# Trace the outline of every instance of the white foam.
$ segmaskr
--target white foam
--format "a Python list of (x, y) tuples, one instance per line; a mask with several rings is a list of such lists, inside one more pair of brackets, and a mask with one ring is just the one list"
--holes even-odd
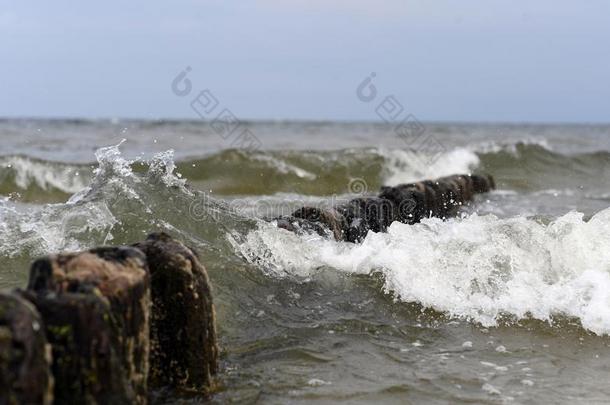
[(451, 175), (457, 173), (468, 173), (479, 165), (480, 160), (474, 151), (464, 148), (458, 148), (439, 155), (435, 160), (423, 155), (412, 151), (400, 150), (384, 151), (380, 151), (382, 155), (386, 158), (386, 164), (385, 169), (386, 173), (384, 181), (385, 185), (393, 186), (398, 184)]
[(518, 145), (536, 145), (548, 150), (552, 150), (547, 140), (543, 138), (527, 138), (511, 142), (486, 142), (467, 147), (459, 147), (442, 153), (436, 156), (427, 155), (421, 151), (396, 149), (392, 150), (380, 149), (378, 153), (386, 159), (384, 184), (391, 186), (399, 184), (451, 175), (458, 173), (469, 173), (480, 165), (479, 153), (497, 153), (503, 151), (518, 156)]
[(484, 383), (482, 387), (482, 390), (492, 395), (501, 395), (501, 392), (497, 388), (492, 385), (488, 383)]
[(313, 387), (317, 387), (327, 385), (331, 385), (332, 383), (320, 379), (314, 378), (313, 378), (308, 381), (308, 385)]
[(47, 204), (39, 206), (18, 206), (6, 201), (0, 205), (0, 254), (7, 256), (14, 256), (26, 250), (31, 254), (39, 255), (57, 252), (63, 250), (80, 250), (100, 243), (104, 244), (113, 239), (112, 229), (119, 221), (114, 215), (106, 198), (111, 200), (123, 192), (123, 197), (141, 200), (133, 186), (140, 181), (132, 172), (129, 161), (123, 158), (119, 149), (121, 144), (99, 149), (96, 153), (99, 165), (94, 171), (95, 177), (89, 187), (85, 187), (75, 194), (64, 204)]
[(271, 167), (277, 169), (280, 173), (285, 174), (293, 174), (300, 178), (311, 180), (315, 180), (316, 176), (312, 173), (308, 171), (273, 156), (261, 153), (258, 153), (252, 156), (258, 160), (267, 163)]
[(181, 178), (175, 171), (177, 167), (174, 160), (174, 150), (172, 149), (154, 155), (149, 164), (148, 176), (154, 181), (155, 178), (159, 178), (166, 186), (173, 187), (178, 187), (185, 191), (186, 179)]
[(90, 180), (90, 177), (81, 171), (78, 167), (56, 164), (34, 160), (26, 157), (18, 156), (5, 157), (0, 159), (0, 167), (12, 169), (14, 173), (16, 186), (24, 190), (28, 189), (30, 185), (34, 184), (44, 190), (48, 190), (52, 188), (60, 190), (67, 193), (73, 193), (78, 191), (85, 187)]
[(477, 144), (472, 146), (471, 150), (481, 153), (496, 153), (504, 151), (513, 154), (514, 156), (518, 156), (518, 145), (524, 145), (522, 146), (532, 145), (539, 146), (547, 150), (551, 151), (553, 150), (547, 139), (539, 137), (529, 137), (531, 138), (526, 138), (515, 141), (508, 142), (488, 141)]
[(584, 328), (599, 334), (610, 334), (610, 209), (597, 213), (589, 222), (584, 222), (582, 213), (570, 212), (547, 225), (522, 217), (500, 219), (494, 216), (473, 216), (445, 221), (432, 218), (411, 226), (395, 222), (389, 228), (387, 233), (369, 233), (362, 244), (341, 243), (314, 236), (298, 236), (268, 224), (247, 235), (245, 242), (237, 246), (247, 258), (259, 264), (273, 276), (295, 275), (309, 277), (321, 267), (331, 267), (343, 272), (367, 274), (377, 270), (385, 275), (385, 289), (402, 301), (415, 302), (455, 316), (474, 320), (486, 326), (495, 326), (501, 314), (508, 314), (520, 318), (530, 317), (549, 321), (555, 314), (579, 318)]
[(111, 231), (113, 226), (118, 222), (104, 202), (88, 202), (77, 206), (73, 206), (68, 210), (64, 204), (50, 204), (38, 209), (31, 209), (24, 211), (18, 210), (7, 204), (0, 206), (0, 254), (9, 257), (17, 255), (26, 250), (33, 255), (41, 255), (58, 252), (62, 250), (79, 250), (90, 245), (93, 240), (107, 242), (113, 239)]

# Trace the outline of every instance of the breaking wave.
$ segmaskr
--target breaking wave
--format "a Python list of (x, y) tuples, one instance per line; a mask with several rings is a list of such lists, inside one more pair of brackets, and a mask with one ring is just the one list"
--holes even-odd
[[(227, 194), (265, 195), (270, 201), (306, 195), (322, 196), (347, 190), (348, 180), (356, 176), (369, 180), (370, 191), (382, 184), (482, 169), (489, 171), (514, 190), (530, 187), (545, 176), (550, 178), (540, 190), (553, 190), (554, 176), (562, 176), (561, 168), (567, 164), (577, 175), (572, 188), (596, 184), (595, 173), (610, 170), (608, 152), (564, 156), (537, 144), (522, 143), (492, 150), (456, 149), (441, 155), (434, 164), (422, 169), (412, 159), (423, 159), (412, 152), (362, 149), (327, 152), (261, 152), (253, 154), (232, 150), (193, 160), (175, 163), (171, 151), (159, 154), (149, 161), (127, 161), (116, 146), (99, 149), (96, 165), (71, 165), (5, 156), (0, 165), (1, 193), (53, 190), (67, 196), (64, 203), (32, 204), (12, 198), (0, 199), (0, 287), (21, 285), (27, 279), (26, 266), (35, 256), (63, 250), (77, 250), (108, 243), (117, 244), (130, 243), (157, 229), (170, 232), (220, 263), (250, 263), (251, 268), (270, 277), (302, 281), (315, 276), (322, 268), (346, 274), (382, 274), (384, 292), (403, 302), (414, 302), (441, 312), (491, 326), (509, 319), (538, 319), (551, 322), (560, 317), (577, 318), (584, 328), (599, 334), (610, 334), (610, 210), (602, 210), (588, 220), (575, 211), (546, 222), (522, 216), (508, 218), (472, 213), (446, 222), (430, 218), (415, 226), (393, 223), (387, 233), (370, 233), (362, 244), (341, 243), (314, 236), (298, 236), (277, 228), (244, 212), (233, 212), (225, 201), (212, 198), (196, 189), (219, 188)], [(526, 172), (528, 185), (512, 184)]]
[[(320, 196), (347, 193), (352, 179), (365, 179), (369, 190), (374, 190), (383, 185), (391, 185), (464, 172), (483, 171), (493, 173), (501, 187), (521, 191), (535, 191), (570, 187), (590, 190), (599, 189), (599, 179), (610, 177), (610, 153), (606, 151), (572, 155), (566, 155), (551, 151), (544, 141), (525, 141), (510, 144), (494, 143), (448, 150), (436, 156), (428, 156), (420, 152), (409, 150), (374, 148), (347, 149), (334, 151), (272, 151), (250, 152), (239, 150), (226, 150), (204, 157), (175, 162), (177, 175), (187, 178), (193, 187), (223, 195), (270, 195), (278, 192)], [(82, 165), (45, 161), (23, 156), (0, 156), (0, 195), (8, 196), (14, 193), (19, 202), (61, 202), (91, 182), (96, 164)], [(129, 163), (135, 173), (147, 173), (149, 162), (136, 161)]]
[(585, 223), (582, 214), (571, 212), (546, 225), (524, 217), (500, 219), (492, 215), (482, 216), (474, 215), (444, 222), (438, 219), (426, 219), (422, 223), (411, 226), (394, 222), (386, 233), (369, 233), (362, 244), (336, 242), (314, 236), (298, 236), (266, 224), (248, 235), (245, 241), (237, 246), (244, 256), (273, 276), (313, 277), (320, 268), (331, 268), (350, 274), (383, 274), (384, 289), (401, 301), (414, 302), (454, 316), (467, 318), (492, 327), (508, 316), (518, 319), (533, 318), (551, 322), (554, 316), (577, 317), (585, 328), (599, 334), (610, 334), (610, 209), (606, 209)]

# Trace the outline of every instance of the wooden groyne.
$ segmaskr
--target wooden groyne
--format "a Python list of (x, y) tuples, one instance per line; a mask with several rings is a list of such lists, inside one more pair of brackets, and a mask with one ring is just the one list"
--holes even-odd
[[(153, 390), (169, 388), (181, 392), (207, 394), (215, 389), (215, 380), (219, 367), (219, 350), (217, 341), (215, 311), (208, 276), (195, 251), (164, 233), (153, 233), (145, 240), (129, 246), (103, 247), (76, 253), (63, 253), (40, 258), (32, 264), (26, 289), (0, 293), (0, 404), (50, 404), (54, 403), (103, 404), (146, 404)], [(456, 175), (433, 180), (382, 188), (377, 196), (356, 198), (331, 208), (303, 207), (286, 217), (275, 218), (278, 226), (298, 233), (313, 231), (340, 241), (359, 242), (371, 231), (384, 233), (394, 220), (413, 225), (427, 217), (452, 217), (477, 194), (488, 192), (496, 186), (488, 175)]]
[(369, 230), (375, 232), (385, 232), (392, 222), (397, 221), (408, 224), (414, 224), (427, 217), (449, 218), (456, 215), (461, 207), (471, 201), (476, 194), (486, 193), (495, 188), (495, 183), (490, 175), (457, 175), (391, 187), (383, 187), (377, 196), (355, 198), (344, 204), (331, 208), (303, 207), (295, 211), (290, 215), (273, 219), (279, 227), (298, 233), (307, 232), (315, 232), (321, 235), (329, 235), (340, 241), (359, 242), (365, 237)]
[(78, 253), (64, 253), (39, 259), (32, 265), (27, 289), (0, 294), (0, 404), (32, 403), (147, 404), (150, 389), (162, 387), (205, 393), (212, 389), (218, 368), (218, 348), (216, 339), (215, 314), (207, 272), (193, 251), (164, 233), (158, 233), (133, 246), (100, 248)]

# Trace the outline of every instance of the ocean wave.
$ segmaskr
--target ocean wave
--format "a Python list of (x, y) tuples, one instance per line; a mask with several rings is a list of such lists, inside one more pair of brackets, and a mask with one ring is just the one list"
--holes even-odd
[(24, 156), (5, 156), (0, 158), (0, 193), (5, 194), (12, 192), (30, 192), (70, 194), (74, 193), (85, 187), (90, 183), (92, 176), (92, 167), (85, 165), (78, 165), (46, 161)]
[(187, 186), (186, 181), (177, 174), (172, 151), (163, 152), (146, 162), (125, 160), (117, 145), (99, 149), (96, 153), (98, 164), (92, 175), (90, 183), (74, 194), (65, 203), (41, 204), (26, 204), (7, 198), (0, 199), (0, 281), (0, 287), (11, 287), (22, 285), (26, 277), (27, 265), (34, 257), (67, 250), (76, 251), (110, 243), (117, 244), (127, 244), (141, 239), (154, 230), (166, 231), (187, 241), (190, 245), (200, 248), (221, 250), (225, 232), (243, 232), (252, 220), (246, 217), (242, 218), (231, 212), (220, 202)]
[[(522, 191), (535, 191), (551, 189), (585, 190), (588, 194), (597, 193), (600, 179), (610, 177), (610, 152), (565, 155), (552, 151), (543, 140), (526, 140), (515, 143), (492, 143), (452, 149), (434, 156), (415, 150), (372, 148), (348, 149), (333, 151), (302, 151), (294, 150), (249, 152), (235, 149), (226, 150), (203, 157), (175, 162), (176, 175), (188, 179), (190, 184), (197, 189), (221, 195), (269, 195), (277, 193), (291, 193), (320, 196), (348, 193), (350, 181), (363, 178), (367, 184), (367, 190), (373, 192), (383, 185), (391, 185), (454, 174), (480, 171), (493, 173), (500, 188)], [(89, 185), (96, 164), (80, 165), (44, 161), (22, 156), (5, 156), (0, 159), (0, 195), (20, 194), (17, 200), (24, 202), (63, 202), (72, 194)], [(135, 161), (129, 163), (135, 173), (147, 173), (150, 162)]]
[(438, 156), (431, 156), (413, 151), (403, 150), (381, 151), (381, 155), (385, 158), (385, 169), (384, 184), (391, 186), (403, 183), (408, 183), (426, 179), (442, 177), (458, 173), (470, 173), (478, 167), (480, 160), (476, 153), (466, 148), (459, 148), (443, 153)]
[[(313, 277), (319, 268), (331, 268), (350, 274), (381, 273), (385, 281), (384, 289), (402, 301), (414, 302), (455, 316), (468, 318), (486, 325), (495, 325), (506, 315), (519, 319), (531, 317), (548, 321), (558, 314), (578, 318), (585, 328), (600, 334), (610, 334), (610, 254), (610, 209), (600, 212), (588, 221), (574, 211), (547, 223), (520, 216), (502, 219), (492, 215), (479, 216), (474, 214), (444, 222), (437, 219), (427, 219), (415, 226), (393, 223), (387, 233), (370, 233), (362, 244), (354, 245), (326, 240), (314, 235), (300, 236), (286, 232), (252, 216), (257, 216), (257, 199), (246, 199), (241, 210), (232, 210), (229, 202), (215, 199), (188, 186), (183, 170), (194, 163), (175, 163), (171, 151), (159, 154), (149, 161), (129, 161), (123, 157), (118, 145), (98, 150), (96, 154), (98, 163), (88, 184), (78, 184), (80, 189), (66, 203), (37, 205), (17, 203), (5, 198), (0, 203), (0, 285), (14, 286), (25, 280), (25, 271), (11, 278), (17, 268), (21, 268), (35, 256), (65, 250), (79, 250), (108, 243), (130, 243), (155, 230), (169, 231), (192, 245), (227, 262), (246, 259), (272, 277)], [(383, 153), (375, 149), (336, 152), (330, 157), (304, 155), (313, 168), (315, 160), (340, 161), (347, 155), (352, 156), (350, 163), (374, 154), (376, 168), (380, 174), (385, 160), (378, 160)], [(471, 165), (475, 158), (461, 150), (446, 159), (456, 165)], [(298, 193), (273, 195), (268, 202), (275, 205), (304, 195)], [(444, 170), (459, 171), (459, 166), (446, 167), (436, 166), (437, 175)], [(283, 160), (299, 159), (298, 154), (282, 154)], [(250, 159), (241, 153), (227, 152), (229, 156)], [(498, 191), (499, 195), (515, 195), (513, 191)], [(538, 144), (522, 148), (541, 148)]]
[(552, 152), (553, 149), (546, 138), (536, 137), (531, 137), (529, 138), (525, 138), (515, 141), (510, 142), (496, 141), (490, 141), (484, 142), (471, 146), (470, 149), (477, 153), (484, 154), (492, 154), (494, 153), (507, 152), (518, 156), (520, 147), (537, 146)]
[(547, 149), (543, 144), (518, 142), (491, 152), (477, 154), (480, 160), (479, 169), (493, 174), (496, 178), (500, 188), (507, 188), (520, 191), (532, 191), (550, 189), (562, 189), (569, 188), (580, 192), (584, 190), (597, 192), (601, 187), (606, 186), (599, 181), (610, 177), (610, 152), (604, 151), (566, 155)]
[(237, 250), (273, 277), (313, 277), (320, 268), (331, 268), (351, 274), (382, 273), (384, 280), (384, 289), (401, 301), (412, 302), (458, 317), (470, 319), (487, 326), (494, 326), (507, 316), (517, 319), (533, 318), (552, 322), (555, 316), (576, 317), (586, 329), (599, 334), (610, 334), (610, 250), (610, 209), (605, 209), (586, 222), (581, 214), (572, 211), (546, 225), (523, 217), (500, 219), (492, 215), (483, 216), (473, 215), (444, 222), (437, 219), (428, 219), (417, 225), (392, 224), (386, 233), (370, 233), (362, 244), (339, 243), (314, 236), (301, 237), (265, 224), (250, 233), (242, 243), (235, 244)]

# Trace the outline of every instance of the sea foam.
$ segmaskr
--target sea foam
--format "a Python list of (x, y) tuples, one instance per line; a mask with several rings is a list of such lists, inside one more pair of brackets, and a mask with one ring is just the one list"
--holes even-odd
[(475, 152), (466, 148), (457, 148), (455, 149), (434, 155), (425, 154), (407, 150), (402, 150), (398, 149), (390, 151), (381, 150), (381, 155), (385, 157), (385, 172), (384, 185), (393, 186), (403, 183), (407, 183), (424, 179), (430, 179), (460, 173), (468, 173), (478, 166), (480, 162), (479, 158)]
[(364, 274), (381, 272), (385, 280), (384, 289), (401, 301), (418, 303), (453, 316), (474, 320), (485, 326), (495, 326), (503, 315), (509, 315), (519, 319), (530, 318), (551, 321), (557, 315), (578, 318), (583, 327), (598, 334), (610, 334), (610, 249), (610, 207), (585, 222), (581, 213), (571, 212), (546, 225), (524, 217), (500, 219), (492, 215), (484, 216), (472, 215), (466, 218), (443, 221), (431, 218), (413, 226), (395, 222), (390, 226), (387, 233), (369, 233), (361, 245), (337, 242), (314, 236), (299, 236), (265, 225), (254, 231), (237, 248), (273, 276), (312, 276), (321, 267), (330, 267), (342, 272)]

